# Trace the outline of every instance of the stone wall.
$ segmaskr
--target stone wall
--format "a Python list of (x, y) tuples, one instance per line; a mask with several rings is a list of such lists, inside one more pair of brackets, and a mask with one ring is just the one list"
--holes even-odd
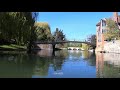
[(120, 53), (120, 40), (115, 40), (117, 41), (104, 42), (104, 44), (103, 48), (99, 47), (98, 47), (94, 50), (97, 52), (104, 51), (108, 53)]
[(105, 52), (116, 53), (120, 53), (120, 41), (118, 40), (114, 41), (108, 42), (104, 44), (104, 50)]
[(49, 50), (53, 49), (52, 48), (52, 44), (37, 44), (37, 45), (36, 49)]

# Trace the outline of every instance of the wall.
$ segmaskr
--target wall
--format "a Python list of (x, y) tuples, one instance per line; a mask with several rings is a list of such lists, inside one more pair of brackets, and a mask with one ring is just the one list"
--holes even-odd
[(120, 41), (118, 40), (115, 41), (113, 42), (114, 41), (108, 42), (107, 41), (104, 45), (104, 50), (105, 52), (114, 53), (120, 53)]
[(50, 50), (52, 49), (52, 44), (37, 44), (37, 49)]

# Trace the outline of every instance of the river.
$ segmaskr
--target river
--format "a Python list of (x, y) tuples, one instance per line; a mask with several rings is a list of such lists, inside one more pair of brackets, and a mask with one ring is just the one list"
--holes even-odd
[(98, 53), (96, 54), (92, 52), (86, 51), (79, 51), (65, 50), (55, 51), (54, 55), (51, 50), (41, 50), (39, 51), (35, 51), (34, 53), (30, 54), (26, 54), (26, 52), (0, 52), (0, 78), (116, 78), (120, 77), (120, 55), (118, 54), (104, 54)]

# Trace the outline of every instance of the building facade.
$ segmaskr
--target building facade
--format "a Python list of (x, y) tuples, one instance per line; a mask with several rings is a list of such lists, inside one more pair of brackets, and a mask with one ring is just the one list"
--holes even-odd
[[(106, 42), (104, 34), (107, 30), (106, 18), (102, 19), (96, 24), (96, 51), (103, 51), (104, 49), (104, 45)], [(111, 20), (115, 21), (116, 24), (119, 28), (120, 30), (120, 15), (119, 17), (118, 12), (114, 12), (112, 17), (109, 19), (113, 19)]]

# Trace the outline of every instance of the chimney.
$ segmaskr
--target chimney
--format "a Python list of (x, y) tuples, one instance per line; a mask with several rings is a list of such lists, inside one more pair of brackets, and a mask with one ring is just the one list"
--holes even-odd
[(117, 24), (118, 22), (118, 12), (114, 12), (113, 15), (113, 19)]

